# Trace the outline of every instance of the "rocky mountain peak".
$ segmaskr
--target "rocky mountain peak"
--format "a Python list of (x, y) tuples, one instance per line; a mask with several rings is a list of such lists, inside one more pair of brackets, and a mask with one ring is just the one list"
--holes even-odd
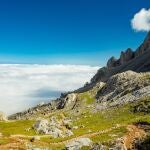
[(132, 49), (130, 48), (129, 47), (126, 51), (122, 51), (120, 55), (120, 58), (118, 59), (117, 60), (114, 56), (109, 59), (107, 63), (107, 68), (110, 69), (124, 64), (127, 63), (134, 58), (134, 53)]
[(120, 55), (120, 58), (118, 59), (114, 58), (116, 57), (112, 57), (108, 60), (107, 64), (107, 68), (110, 69), (111, 69), (118, 66), (123, 65), (129, 62), (133, 59), (142, 55), (145, 51), (149, 51), (150, 49), (150, 32), (148, 32), (148, 33), (142, 44), (139, 46), (135, 52), (130, 48), (129, 47), (126, 51), (122, 51)]
[(112, 57), (108, 60), (107, 65), (108, 68), (115, 67), (116, 66), (116, 62), (117, 60), (114, 56)]
[[(126, 51), (122, 51), (119, 59), (117, 59), (114, 57), (112, 57), (108, 60), (107, 65), (106, 67), (100, 68), (93, 78), (91, 80), (91, 84), (88, 85), (94, 85), (98, 82), (101, 81), (106, 81), (113, 75), (130, 70), (137, 72), (143, 72), (150, 71), (150, 36), (150, 32), (148, 32), (148, 33), (142, 44), (134, 51), (130, 48), (129, 47)], [(90, 88), (92, 87), (88, 86)], [(85, 88), (89, 89), (87, 87)]]
[(132, 59), (133, 59), (134, 52), (133, 52), (131, 48), (128, 48), (125, 52), (121, 52), (120, 58), (119, 61), (120, 66), (121, 65), (128, 62)]

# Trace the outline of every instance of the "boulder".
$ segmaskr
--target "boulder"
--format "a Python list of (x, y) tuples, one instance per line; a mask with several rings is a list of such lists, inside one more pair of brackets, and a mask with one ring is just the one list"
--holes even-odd
[(84, 146), (91, 146), (93, 142), (88, 138), (77, 138), (79, 139), (75, 139), (65, 145), (67, 150), (79, 150)]
[(67, 129), (71, 130), (69, 129), (72, 129), (73, 125), (72, 126), (72, 121), (69, 119), (65, 119), (63, 120), (63, 124)]
[(48, 120), (44, 119), (39, 119), (41, 120), (37, 120), (37, 121), (34, 125), (33, 127), (38, 133), (43, 134), (49, 134), (47, 127), (48, 127)]
[(51, 133), (52, 137), (56, 138), (61, 137), (66, 137), (63, 135), (63, 131), (53, 126), (50, 130), (50, 135)]
[(63, 94), (63, 96), (60, 100), (58, 108), (61, 109), (63, 109), (65, 107), (67, 109), (72, 109), (74, 106), (76, 102), (77, 98), (76, 94), (74, 93), (70, 93), (72, 94), (68, 94), (64, 96)]
[[(51, 117), (49, 120), (43, 119), (37, 120), (37, 121), (33, 126), (33, 127), (38, 133), (43, 134), (48, 134), (52, 136), (54, 138), (62, 137), (62, 138), (64, 137), (73, 135), (73, 132), (69, 130), (63, 122), (65, 122), (67, 119), (65, 121), (61, 120), (59, 120), (56, 118), (55, 117)], [(66, 123), (68, 123), (67, 121)]]

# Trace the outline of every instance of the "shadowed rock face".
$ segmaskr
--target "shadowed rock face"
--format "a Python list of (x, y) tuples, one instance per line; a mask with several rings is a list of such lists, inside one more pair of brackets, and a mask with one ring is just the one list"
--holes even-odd
[(134, 51), (133, 53), (132, 49), (128, 48), (125, 52), (121, 52), (120, 59), (119, 60), (119, 64), (122, 65), (128, 62), (134, 58)]
[(109, 69), (122, 65), (127, 63), (134, 58), (134, 51), (133, 53), (132, 49), (128, 48), (125, 52), (122, 51), (119, 59), (114, 58), (116, 57), (112, 57), (108, 60), (107, 64), (107, 68)]
[(111, 57), (108, 61), (107, 64), (108, 69), (109, 68), (115, 67), (120, 64), (117, 64), (117, 59), (115, 57)]
[(128, 48), (125, 52), (123, 51), (121, 52), (120, 57), (121, 58), (117, 59), (113, 57), (110, 58), (107, 63), (107, 68), (110, 69), (111, 69), (118, 66), (126, 64), (134, 59), (134, 58), (139, 57), (145, 53), (145, 52), (150, 50), (150, 32), (149, 32), (144, 41), (137, 49), (135, 52), (130, 48)]

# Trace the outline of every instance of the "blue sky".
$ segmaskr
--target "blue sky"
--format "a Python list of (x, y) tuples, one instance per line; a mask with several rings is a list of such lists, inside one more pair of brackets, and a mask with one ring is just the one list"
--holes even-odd
[(143, 8), (150, 8), (150, 1), (146, 0), (80, 0), (10, 0), (0, 0), (0, 63), (25, 63), (48, 64), (71, 64), (94, 65), (98, 65), (100, 66), (105, 65), (107, 59), (113, 55), (117, 57), (119, 56), (121, 50), (124, 50), (129, 47), (135, 49), (143, 40), (147, 32), (135, 32), (131, 27), (131, 20), (135, 14)]

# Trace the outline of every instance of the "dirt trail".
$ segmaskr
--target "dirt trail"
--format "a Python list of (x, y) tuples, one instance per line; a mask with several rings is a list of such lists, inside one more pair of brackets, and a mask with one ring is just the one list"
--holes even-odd
[[(128, 125), (127, 128), (129, 132), (123, 137), (123, 141), (125, 150), (132, 150), (134, 141), (138, 138), (138, 139), (141, 138), (146, 135), (145, 131), (139, 127), (135, 125)], [(46, 144), (47, 146), (60, 146), (77, 139), (82, 138), (90, 138), (99, 135), (109, 132), (114, 129), (116, 129), (120, 127), (122, 127), (122, 125), (117, 125), (117, 126), (104, 130), (98, 131), (100, 132), (89, 133), (76, 137), (75, 137), (71, 139), (59, 142), (52, 142), (47, 144), (46, 143), (41, 141), (37, 141), (37, 143), (44, 145)], [(12, 138), (14, 142), (3, 145), (0, 145), (0, 150), (2, 149), (3, 150), (25, 150), (25, 148), (23, 148), (24, 143), (28, 141), (22, 138), (31, 138), (34, 136), (18, 135), (13, 135), (9, 138)], [(43, 136), (38, 136), (41, 137), (49, 137), (49, 135), (45, 135)]]
[(132, 150), (133, 149), (133, 145), (134, 141), (138, 138), (139, 139), (145, 136), (146, 134), (146, 132), (142, 129), (135, 125), (128, 125), (127, 128), (129, 132), (128, 133), (128, 134), (123, 137), (123, 141), (125, 149), (128, 150)]
[[(104, 130), (102, 130), (97, 132), (91, 133), (87, 133), (83, 135), (78, 136), (74, 138), (60, 142), (52, 142), (49, 144), (60, 145), (65, 144), (73, 140), (80, 138), (86, 138), (84, 137), (88, 138), (102, 134), (109, 132), (114, 129), (121, 127), (121, 125), (117, 125), (117, 126)], [(14, 138), (16, 137), (27, 138), (31, 138), (34, 136), (20, 135), (11, 135), (11, 137), (15, 137)], [(42, 136), (37, 136), (41, 138), (42, 137), (50, 137), (50, 135), (40, 135)]]
[[(86, 138), (84, 137), (88, 138), (99, 135), (109, 132), (114, 129), (121, 127), (121, 125), (117, 125), (117, 126), (104, 130), (98, 131), (100, 132), (88, 133), (83, 135), (67, 140), (59, 142), (52, 142), (47, 145), (58, 146), (63, 145), (74, 140), (81, 138)], [(18, 150), (17, 147), (20, 147), (18, 146), (26, 142), (26, 140), (21, 138), (31, 138), (34, 136), (20, 135), (12, 135), (9, 137), (16, 140), (16, 141), (12, 143), (9, 143), (4, 145), (0, 145), (0, 150), (2, 149), (3, 150), (7, 150), (11, 149), (14, 150)], [(40, 137), (51, 137), (48, 135), (41, 136), (43, 135), (39, 136)], [(46, 144), (45, 142), (39, 141), (37, 141), (39, 142), (37, 143)], [(19, 150), (24, 150), (23, 148), (19, 148)]]
[(25, 146), (24, 145), (24, 141), (23, 141), (19, 139), (12, 139), (11, 143), (5, 144), (4, 145), (0, 145), (0, 150), (26, 150)]

